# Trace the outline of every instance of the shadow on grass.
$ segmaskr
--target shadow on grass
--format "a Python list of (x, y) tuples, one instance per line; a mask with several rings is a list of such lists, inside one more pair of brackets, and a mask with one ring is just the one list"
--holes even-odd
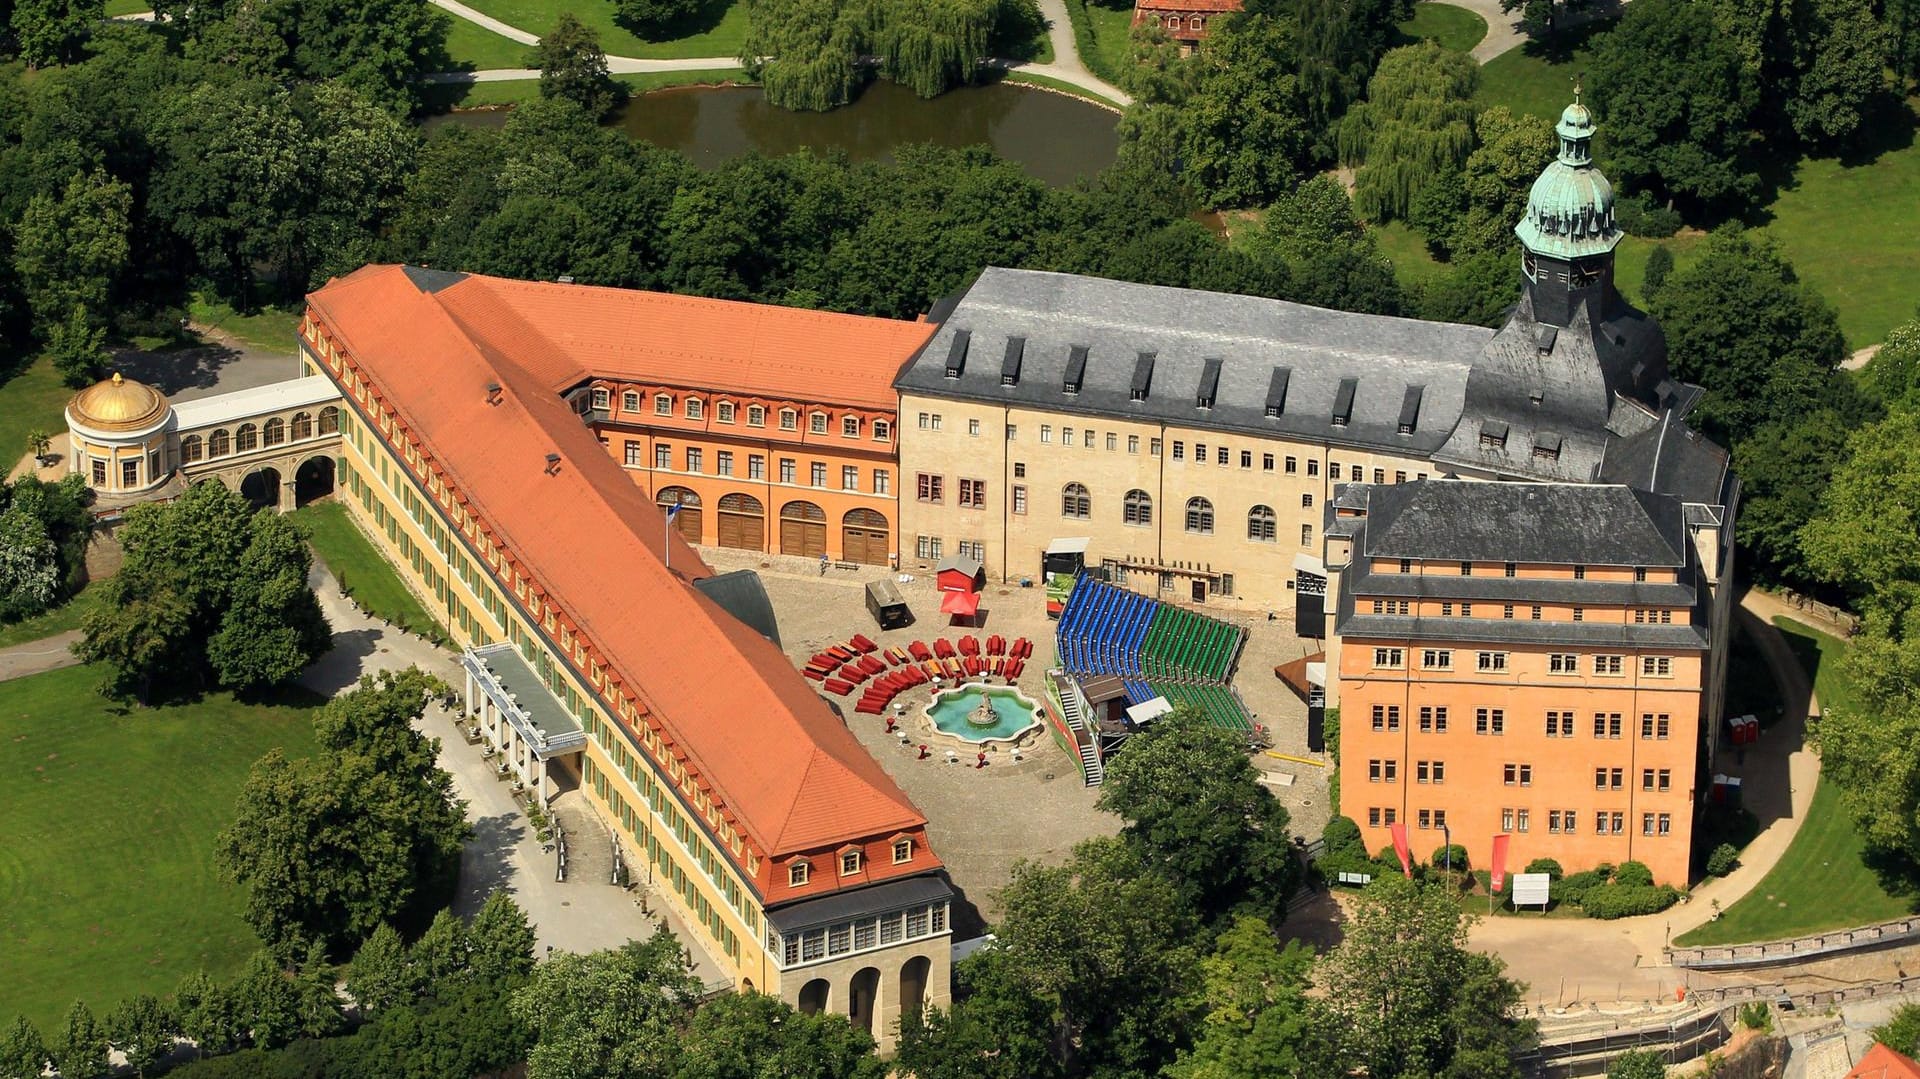
[[(1520, 47), (1523, 54), (1553, 64), (1564, 64), (1570, 62), (1576, 53), (1589, 47), (1596, 38), (1611, 30), (1617, 21), (1617, 15), (1610, 13), (1617, 5), (1594, 4), (1595, 13), (1579, 24), (1555, 30), (1543, 36), (1532, 37)], [(1569, 73), (1570, 80), (1579, 73)], [(1605, 5), (1610, 11), (1599, 11)]]
[(656, 19), (637, 19), (629, 17), (624, 4), (616, 3), (615, 23), (649, 43), (675, 40), (711, 32), (716, 28), (733, 5), (734, 0), (699, 0), (696, 4), (684, 12), (668, 12)]

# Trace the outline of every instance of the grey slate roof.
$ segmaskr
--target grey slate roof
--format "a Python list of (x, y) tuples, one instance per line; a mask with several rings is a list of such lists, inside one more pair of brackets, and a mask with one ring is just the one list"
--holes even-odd
[(930, 874), (889, 881), (861, 888), (837, 892), (766, 909), (767, 921), (782, 933), (793, 933), (805, 929), (917, 905), (952, 900), (954, 892), (944, 870)]
[[(896, 379), (897, 390), (913, 393), (1293, 437), (1402, 453), (1428, 455), (1445, 441), (1462, 413), (1470, 369), (1493, 334), (1486, 328), (1332, 311), (1276, 300), (1130, 283), (1048, 272), (988, 268), (950, 311), (940, 329)], [(1067, 393), (1069, 365), (1085, 364), (1077, 392)], [(1204, 384), (1214, 381), (1211, 407), (1200, 407)], [(1403, 413), (1410, 411), (1411, 431), (1403, 434)]]
[(1614, 485), (1427, 480), (1371, 487), (1361, 554), (1367, 557), (1586, 565), (1685, 567), (1688, 549), (1681, 504), (1677, 499)]
[(1663, 415), (1659, 422), (1636, 434), (1611, 440), (1600, 468), (1600, 478), (1607, 483), (1620, 483), (1673, 496), (1689, 503), (1726, 506), (1733, 501), (1728, 451), (1699, 434), (1671, 411)]
[(693, 587), (706, 595), (735, 618), (776, 645), (781, 644), (775, 611), (763, 583), (754, 570), (738, 570), (693, 581)]

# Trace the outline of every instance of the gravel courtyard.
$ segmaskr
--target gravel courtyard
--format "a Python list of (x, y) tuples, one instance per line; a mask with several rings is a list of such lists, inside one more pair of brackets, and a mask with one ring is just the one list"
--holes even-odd
[[(852, 712), (858, 694), (828, 699), (841, 709), (854, 732), (928, 817), (931, 838), (963, 899), (954, 912), (956, 933), (964, 940), (1000, 913), (994, 898), (1020, 859), (1058, 863), (1081, 840), (1118, 831), (1119, 819), (1094, 808), (1098, 790), (1082, 787), (1075, 761), (1042, 731), (1026, 737), (1019, 763), (1006, 752), (989, 752), (987, 768), (976, 768), (970, 751), (957, 765), (944, 762), (944, 744), (931, 737), (921, 711), (931, 694), (920, 686), (896, 698), (908, 705), (901, 725), (908, 739), (887, 734), (883, 718)], [(1019, 686), (1037, 700), (1044, 691), (1044, 671), (1053, 662), (1053, 625), (1045, 616), (1043, 591), (989, 583), (983, 598), (979, 628), (950, 627), (941, 613), (930, 576), (898, 584), (917, 621), (905, 629), (881, 632), (864, 606), (864, 583), (889, 575), (883, 567), (831, 568), (822, 576), (817, 561), (705, 547), (699, 553), (715, 570), (753, 569), (759, 573), (773, 602), (785, 651), (801, 667), (816, 652), (860, 632), (884, 647), (967, 635), (1030, 639), (1035, 653)], [(1305, 757), (1305, 706), (1271, 673), (1274, 666), (1314, 650), (1317, 644), (1292, 637), (1290, 616), (1268, 622), (1264, 612), (1206, 611), (1248, 626), (1251, 633), (1235, 683), (1250, 710), (1272, 733), (1274, 752)], [(1271, 785), (1303, 835), (1317, 836), (1325, 820), (1326, 769), (1258, 754), (1254, 762), (1269, 774), (1294, 776), (1292, 785)], [(928, 760), (917, 759), (922, 741), (936, 747)]]

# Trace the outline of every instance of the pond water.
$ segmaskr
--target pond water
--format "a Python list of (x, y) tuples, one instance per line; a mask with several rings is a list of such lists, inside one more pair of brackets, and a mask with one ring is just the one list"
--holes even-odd
[[(769, 105), (759, 87), (689, 87), (658, 91), (634, 98), (608, 121), (634, 138), (683, 152), (699, 167), (712, 168), (751, 151), (777, 157), (806, 148), (843, 151), (854, 161), (889, 160), (895, 146), (926, 142), (955, 148), (984, 143), (1041, 181), (1058, 187), (1095, 174), (1114, 162), (1117, 151), (1116, 113), (1066, 95), (1007, 83), (956, 89), (929, 100), (884, 80), (871, 83), (853, 104), (824, 113), (788, 111)], [(459, 113), (439, 120), (489, 126), (504, 123), (504, 112)]]
[[(967, 741), (979, 743), (1016, 738), (1039, 723), (1035, 702), (1013, 689), (970, 687), (937, 692), (927, 710), (928, 716), (940, 731)], [(980, 714), (983, 701), (990, 707), (992, 715)]]

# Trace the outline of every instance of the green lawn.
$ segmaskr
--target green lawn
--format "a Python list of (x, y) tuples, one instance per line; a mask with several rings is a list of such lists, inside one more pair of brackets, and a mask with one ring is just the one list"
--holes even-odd
[(27, 451), (27, 434), (38, 428), (51, 436), (65, 431), (64, 407), (75, 391), (66, 387), (49, 360), (43, 357), (34, 360), (9, 378), (0, 373), (0, 479), (4, 477)]
[(1057, 91), (1110, 108), (1117, 109), (1122, 108), (1117, 102), (1076, 85), (1046, 76), (1016, 70), (1007, 72), (1001, 80), (1008, 83), (1031, 85)]
[(456, 70), (482, 70), (506, 68), (525, 68), (534, 66), (532, 49), (466, 20), (450, 16), (451, 23), (446, 43), (448, 54), (456, 63)]
[(221, 693), (190, 705), (151, 710), (118, 708), (97, 695), (100, 671), (78, 667), (0, 684), (0, 772), (9, 788), (0, 802), (0, 929), (6, 977), (0, 980), (0, 1015), (26, 1014), (52, 1039), (55, 1023), (75, 998), (86, 1000), (97, 1016), (131, 994), (170, 992), (184, 975), (203, 968), (217, 977), (232, 976), (259, 944), (241, 916), (243, 896), (214, 865), (215, 835), (230, 822), (236, 797), (253, 762), (276, 746), (298, 757), (312, 751), (312, 731), (307, 707), (244, 705)]
[(1074, 1), (1067, 4), (1070, 17), (1086, 19), (1086, 32), (1093, 42), (1092, 54), (1081, 57), (1085, 65), (1097, 76), (1111, 83), (1123, 82), (1122, 75), (1132, 63), (1129, 38), (1133, 11), (1132, 4), (1114, 5), (1097, 0)]
[(1442, 2), (1427, 1), (1416, 4), (1413, 17), (1397, 26), (1397, 30), (1409, 43), (1431, 38), (1447, 49), (1459, 52), (1469, 52), (1486, 36), (1488, 29), (1486, 21), (1477, 13)]
[(87, 586), (61, 606), (37, 616), (10, 623), (0, 623), (0, 649), (38, 640), (78, 628), (83, 617), (99, 603), (103, 590), (96, 586)]
[(107, 0), (105, 7), (105, 13), (109, 18), (146, 12), (152, 10), (152, 6), (149, 0)]
[(1449, 267), (1435, 260), (1428, 249), (1424, 236), (1403, 222), (1397, 220), (1369, 226), (1369, 230), (1377, 239), (1382, 253), (1386, 255), (1394, 267), (1395, 275), (1402, 286), (1410, 291), (1449, 272)]
[[(1564, 35), (1561, 48), (1554, 50), (1543, 49), (1538, 43), (1530, 43), (1504, 53), (1482, 65), (1480, 82), (1475, 101), (1482, 108), (1503, 105), (1517, 113), (1529, 113), (1553, 121), (1571, 100), (1575, 79), (1590, 65), (1592, 36), (1608, 27), (1611, 23), (1599, 22), (1578, 28)], [(1604, 125), (1600, 137), (1604, 140)]]
[[(465, 84), (442, 84), (429, 87), (427, 95), (433, 107), (440, 110), (455, 108), (468, 109), (521, 104), (539, 98), (538, 79), (526, 79), (501, 82)], [(635, 94), (676, 86), (711, 85), (750, 82), (742, 69), (732, 68), (614, 75), (614, 80), (625, 85)]]
[(311, 547), (358, 604), (374, 616), (417, 633), (430, 629), (428, 636), (441, 635), (437, 623), (357, 527), (345, 506), (336, 502), (314, 504), (297, 510), (291, 517), (307, 534)]
[(267, 307), (251, 314), (241, 314), (229, 305), (198, 293), (189, 304), (188, 313), (195, 324), (214, 328), (256, 348), (291, 355), (297, 348), (301, 311)]
[(599, 35), (600, 44), (608, 55), (647, 58), (733, 57), (738, 53), (746, 32), (745, 4), (714, 0), (693, 21), (704, 28), (699, 32), (672, 40), (647, 41), (614, 22), (615, 6), (607, 0), (471, 0), (467, 6), (526, 32), (542, 37), (553, 29), (561, 12), (569, 11)]
[[(1723, 911), (1722, 917), (1676, 939), (1675, 943), (1690, 946), (1769, 940), (1900, 917), (1916, 908), (1912, 898), (1890, 894), (1862, 860), (1863, 843), (1833, 784), (1823, 780), (1817, 787), (1805, 820), (1784, 855), (1749, 894)], [(1805, 664), (1813, 665), (1816, 690), (1822, 709), (1855, 704), (1854, 690), (1839, 666), (1845, 643), (1789, 619), (1774, 619)]]

